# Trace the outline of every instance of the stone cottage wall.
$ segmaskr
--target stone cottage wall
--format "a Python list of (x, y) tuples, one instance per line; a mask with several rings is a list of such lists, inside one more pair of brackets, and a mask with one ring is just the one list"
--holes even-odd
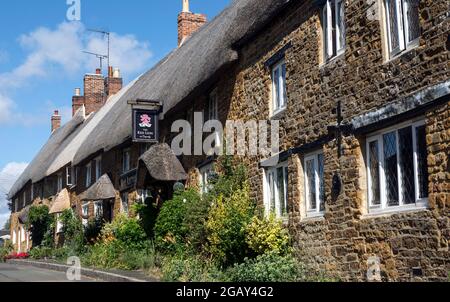
[[(270, 90), (271, 84), (270, 72), (264, 63), (289, 42), (293, 45), (285, 53), (287, 72), (287, 110), (275, 117), (280, 121), (280, 139), (282, 151), (312, 143), (329, 135), (327, 127), (337, 123), (336, 106), (338, 101), (342, 102), (343, 123), (349, 122), (354, 117), (374, 110), (449, 79), (450, 71), (448, 67), (449, 53), (448, 35), (449, 24), (445, 17), (448, 12), (448, 3), (444, 0), (432, 1), (428, 0), (420, 1), (420, 22), (422, 30), (419, 46), (392, 59), (386, 58), (380, 9), (381, 1), (362, 0), (358, 1), (345, 1), (346, 29), (346, 49), (344, 54), (327, 63), (321, 61), (321, 29), (318, 8), (312, 5), (312, 1), (292, 6), (276, 18), (241, 50), (241, 57), (228, 119), (259, 120), (269, 119)], [(379, 257), (381, 270), (381, 279), (388, 281), (427, 280), (447, 280), (447, 274), (450, 269), (448, 245), (449, 235), (449, 185), (450, 173), (448, 168), (449, 140), (448, 103), (428, 110), (426, 115), (430, 193), (429, 209), (375, 216), (368, 213), (365, 168), (365, 135), (345, 134), (342, 140), (342, 156), (338, 158), (337, 141), (333, 138), (322, 145), (325, 159), (326, 214), (324, 218), (308, 219), (304, 216), (303, 157), (313, 149), (289, 157), (289, 227), (294, 238), (299, 258), (320, 270), (333, 274), (343, 280), (364, 281), (371, 257)], [(259, 204), (263, 203), (263, 171), (258, 164), (263, 158), (259, 156), (240, 158), (249, 168), (252, 196)], [(331, 193), (332, 179), (336, 173), (342, 178), (342, 192), (336, 197)]]

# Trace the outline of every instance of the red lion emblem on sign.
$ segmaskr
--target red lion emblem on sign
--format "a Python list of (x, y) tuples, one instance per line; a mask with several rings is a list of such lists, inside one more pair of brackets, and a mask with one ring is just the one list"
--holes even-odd
[(145, 128), (151, 128), (152, 126), (151, 122), (151, 118), (148, 114), (144, 114), (140, 116), (140, 119), (141, 123), (139, 125), (140, 127)]

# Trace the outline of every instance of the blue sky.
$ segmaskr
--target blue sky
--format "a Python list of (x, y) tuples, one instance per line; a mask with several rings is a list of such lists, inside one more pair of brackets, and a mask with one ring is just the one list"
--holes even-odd
[[(112, 34), (112, 65), (121, 69), (124, 80), (128, 82), (138, 75), (147, 70), (177, 45), (177, 15), (181, 10), (181, 0), (155, 0), (151, 1), (135, 0), (81, 0), (81, 18), (80, 22), (67, 20), (66, 14), (69, 7), (65, 0), (50, 0), (40, 1), (17, 0), (13, 1), (1, 1), (0, 8), (0, 181), (0, 229), (5, 216), (5, 201), (2, 192), (7, 191), (12, 183), (43, 145), (50, 135), (50, 117), (54, 109), (59, 109), (63, 116), (63, 124), (70, 118), (71, 99), (74, 88), (81, 87), (84, 73), (93, 72), (99, 60), (82, 53), (82, 49), (101, 53), (106, 50), (105, 41), (100, 35), (90, 33), (85, 29), (96, 28), (109, 30)], [(191, 0), (191, 11), (207, 14), (209, 21), (229, 4), (232, 0)]]

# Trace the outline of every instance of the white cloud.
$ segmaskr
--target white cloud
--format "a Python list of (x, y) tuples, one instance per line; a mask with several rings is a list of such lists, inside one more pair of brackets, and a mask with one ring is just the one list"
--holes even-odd
[[(110, 64), (121, 69), (123, 75), (127, 75), (134, 74), (141, 71), (153, 54), (149, 51), (149, 44), (146, 42), (139, 42), (134, 35), (120, 35), (113, 33), (111, 35), (111, 45)], [(107, 44), (101, 36), (93, 34), (91, 35), (86, 44), (87, 51), (95, 53), (107, 54)], [(99, 60), (93, 56), (87, 61), (86, 68), (89, 70), (93, 70), (99, 66)]]
[(5, 96), (0, 93), (0, 124), (10, 121), (13, 104), (12, 100), (6, 96)]
[(0, 230), (4, 225), (9, 216), (8, 200), (6, 199), (6, 195), (14, 183), (28, 165), (27, 163), (19, 163), (13, 162), (6, 165), (0, 172)]
[[(52, 76), (73, 76), (78, 74), (80, 78), (84, 72), (93, 72), (99, 65), (98, 59), (82, 52), (84, 50), (103, 54), (107, 54), (107, 42), (101, 35), (87, 31), (84, 25), (79, 22), (65, 22), (60, 24), (54, 29), (43, 27), (39, 28), (28, 34), (20, 36), (18, 40), (20, 45), (28, 54), (21, 65), (8, 72), (0, 73), (0, 109), (8, 108), (8, 117), (14, 102), (7, 96), (9, 91), (24, 87), (29, 83), (34, 83), (30, 78), (38, 78), (42, 81)], [(121, 35), (111, 32), (111, 64), (121, 69), (124, 77), (131, 77), (143, 71), (152, 56), (148, 42), (142, 42), (132, 35)], [(0, 124), (6, 121), (5, 117), (0, 112)]]

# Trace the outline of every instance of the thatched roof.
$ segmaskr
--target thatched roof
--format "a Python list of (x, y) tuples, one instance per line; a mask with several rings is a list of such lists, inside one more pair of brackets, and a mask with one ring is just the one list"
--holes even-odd
[(18, 215), (18, 219), (21, 224), (26, 224), (28, 222), (29, 214), (29, 213), (31, 206), (28, 206), (23, 209), (22, 210)]
[(205, 25), (190, 38), (180, 47), (175, 50), (139, 79), (135, 83), (110, 110), (96, 128), (82, 144), (74, 158), (74, 164), (78, 164), (91, 155), (100, 150), (107, 151), (129, 139), (132, 133), (131, 120), (131, 109), (127, 102), (131, 100), (146, 99), (159, 101), (163, 102), (163, 110), (165, 114), (224, 66), (237, 60), (239, 54), (232, 48), (233, 44), (253, 31), (257, 30), (273, 13), (290, 1), (288, 0), (236, 0), (213, 20)]
[(57, 196), (51, 207), (49, 214), (52, 214), (61, 213), (71, 208), (70, 196), (68, 191), (67, 189), (63, 189)]
[(138, 178), (142, 179), (147, 174), (142, 172), (148, 172), (153, 180), (162, 181), (178, 181), (187, 179), (187, 175), (182, 165), (174, 153), (170, 146), (164, 143), (165, 144), (158, 144), (154, 145), (140, 157), (138, 168)]
[(108, 99), (104, 106), (98, 112), (91, 114), (85, 119), (85, 111), (84, 107), (80, 108), (74, 116), (68, 123), (64, 125), (53, 134), (32, 162), (22, 174), (13, 186), (8, 195), (11, 199), (20, 191), (24, 185), (30, 181), (36, 183), (44, 178), (53, 174), (65, 166), (71, 163), (78, 149), (82, 143), (96, 127), (106, 114), (121, 97), (136, 81), (132, 81), (117, 94)]
[(87, 138), (91, 133), (91, 132), (95, 130), (97, 126), (116, 103), (120, 100), (124, 93), (130, 89), (134, 84), (136, 80), (131, 82), (125, 87), (116, 94), (109, 98), (103, 107), (96, 112), (83, 126), (77, 133), (74, 137), (70, 139), (67, 145), (63, 148), (61, 152), (57, 154), (47, 171), (47, 175), (51, 175), (57, 171), (62, 167), (73, 161), (74, 157), (80, 146)]
[(79, 197), (81, 201), (103, 200), (114, 199), (116, 196), (116, 191), (108, 175), (105, 174), (94, 184), (87, 190), (80, 195)]
[(13, 198), (30, 180), (34, 184), (49, 175), (46, 174), (48, 168), (51, 164), (56, 154), (59, 154), (64, 147), (77, 132), (85, 120), (84, 107), (79, 109), (72, 119), (60, 128), (55, 131), (37, 155), (20, 176), (9, 191), (8, 196), (9, 198)]
[(149, 99), (163, 102), (163, 111), (166, 113), (188, 96), (198, 87), (212, 77), (222, 68), (238, 59), (238, 54), (233, 47), (235, 43), (257, 31), (261, 27), (281, 8), (293, 0), (234, 0), (230, 6), (186, 40), (183, 45), (173, 51), (150, 70), (138, 78), (115, 96), (109, 99), (105, 106), (85, 121), (84, 112), (77, 112), (73, 119), (56, 131), (14, 185), (8, 195), (12, 198), (30, 181), (35, 183), (52, 174), (71, 162), (76, 166), (92, 155), (100, 151), (108, 151), (131, 138), (131, 109), (127, 102), (131, 100), (144, 99)]

